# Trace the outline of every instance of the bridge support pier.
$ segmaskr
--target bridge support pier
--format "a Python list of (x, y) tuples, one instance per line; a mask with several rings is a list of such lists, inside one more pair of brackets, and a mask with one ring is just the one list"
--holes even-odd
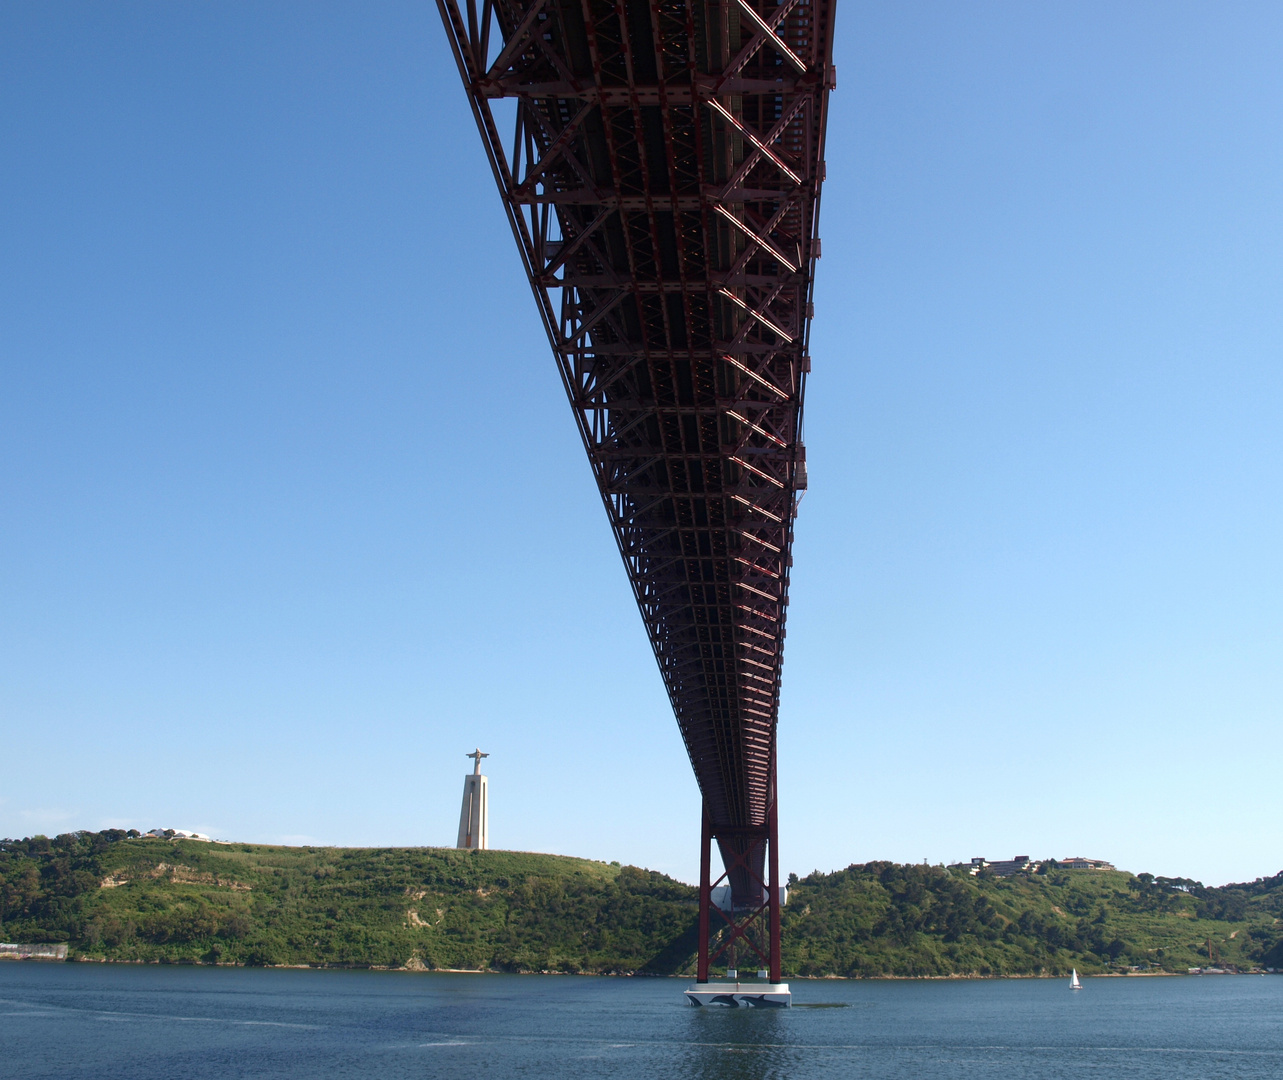
[[(714, 1004), (768, 1006), (786, 1006), (792, 1003), (788, 985), (781, 982), (780, 928), (782, 891), (779, 875), (777, 802), (773, 783), (766, 823), (759, 827), (717, 828), (706, 805), (702, 813), (699, 896), (699, 938), (696, 986), (686, 992), (693, 1005)], [(712, 841), (717, 840), (725, 868), (719, 878), (712, 879)], [(720, 960), (727, 965), (725, 980), (710, 979), (711, 969)], [(738, 963), (752, 963), (758, 974), (754, 977), (739, 974)]]

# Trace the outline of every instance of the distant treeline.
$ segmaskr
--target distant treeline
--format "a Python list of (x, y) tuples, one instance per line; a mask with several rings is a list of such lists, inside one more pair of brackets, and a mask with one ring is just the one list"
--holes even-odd
[[(70, 958), (189, 963), (276, 964), (671, 974), (692, 971), (696, 940), (696, 889), (650, 870), (565, 857), (497, 851), (293, 848), (148, 838), (111, 829), (0, 842), (0, 937), (15, 943), (68, 943)], [(1046, 866), (1042, 873), (1005, 879), (930, 866), (872, 863), (791, 879), (783, 924), (784, 968), (791, 975), (885, 976), (1024, 975), (1116, 971), (1180, 971), (1214, 964), (1239, 969), (1283, 966), (1283, 876), (1211, 889), (1196, 881)]]

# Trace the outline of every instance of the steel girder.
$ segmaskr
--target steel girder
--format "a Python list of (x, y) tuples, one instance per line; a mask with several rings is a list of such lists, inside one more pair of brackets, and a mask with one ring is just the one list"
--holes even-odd
[(775, 747), (794, 517), (806, 474), (802, 429), (823, 156), (835, 0), (438, 0), (441, 14), (598, 484), (737, 898), (759, 904), (768, 828), (774, 807)]

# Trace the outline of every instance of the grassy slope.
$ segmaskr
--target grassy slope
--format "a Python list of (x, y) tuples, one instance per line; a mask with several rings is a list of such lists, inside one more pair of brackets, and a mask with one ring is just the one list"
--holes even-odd
[[(141, 961), (359, 965), (522, 970), (675, 972), (689, 970), (695, 946), (695, 889), (657, 873), (567, 857), (495, 851), (468, 853), (447, 849), (361, 849), (295, 848), (123, 839), (120, 834), (73, 834), (63, 838), (0, 843), (0, 934), (9, 941), (69, 941), (73, 956)], [(1258, 962), (1283, 967), (1283, 877), (1221, 889), (1157, 882), (1119, 872), (1067, 871), (1003, 880), (976, 878), (938, 868), (876, 863), (794, 881), (784, 918), (784, 967), (794, 975), (1061, 974), (1073, 966), (1081, 971), (1176, 970), (1207, 964), (1207, 938), (1217, 961), (1247, 968)]]

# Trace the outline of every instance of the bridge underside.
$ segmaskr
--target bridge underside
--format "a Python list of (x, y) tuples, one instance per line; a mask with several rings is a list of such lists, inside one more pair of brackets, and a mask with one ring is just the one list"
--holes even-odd
[[(778, 906), (774, 871), (775, 749), (793, 528), (798, 494), (807, 485), (802, 423), (826, 111), (835, 0), (447, 0), (437, 0), (622, 555), (704, 799), (705, 837), (717, 839), (735, 902), (725, 937), (734, 950), (737, 924), (759, 917), (772, 926), (771, 966), (778, 980)], [(708, 918), (706, 866), (702, 909)]]

